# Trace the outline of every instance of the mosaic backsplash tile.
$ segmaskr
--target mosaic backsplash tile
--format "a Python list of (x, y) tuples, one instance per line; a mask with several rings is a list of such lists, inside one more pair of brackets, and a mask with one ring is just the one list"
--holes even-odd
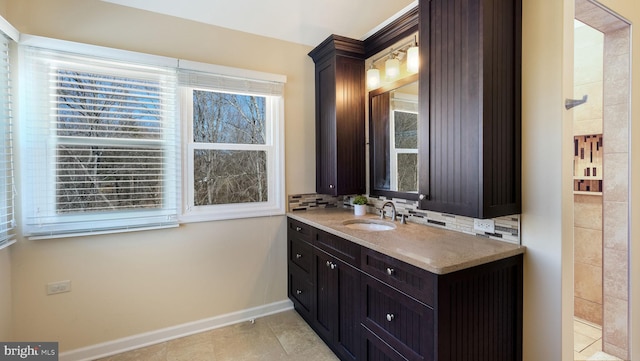
[(311, 210), (319, 208), (337, 208), (341, 201), (342, 197), (338, 197), (313, 193), (305, 194), (288, 195), (288, 210), (291, 212), (298, 211)]
[[(516, 215), (494, 218), (495, 228), (495, 233), (482, 232), (474, 230), (474, 218), (416, 209), (418, 202), (401, 199), (388, 199), (384, 197), (370, 197), (367, 206), (367, 213), (378, 214), (378, 210), (386, 201), (391, 200), (395, 205), (397, 214), (405, 214), (408, 222), (441, 228), (516, 244), (520, 244), (520, 215)], [(354, 196), (333, 196), (312, 193), (308, 194), (289, 195), (288, 202), (290, 212), (334, 207), (349, 208), (353, 207), (351, 203)]]

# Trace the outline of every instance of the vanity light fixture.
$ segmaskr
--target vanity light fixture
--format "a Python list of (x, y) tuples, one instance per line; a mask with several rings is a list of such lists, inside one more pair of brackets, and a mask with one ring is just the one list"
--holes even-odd
[(388, 59), (385, 63), (385, 75), (387, 80), (393, 80), (397, 78), (399, 76), (400, 72), (400, 62), (395, 56), (392, 49), (389, 55)]
[(370, 89), (374, 89), (380, 86), (380, 72), (376, 67), (375, 69), (374, 65), (372, 61), (370, 68), (368, 69), (366, 74), (367, 78), (367, 87)]
[(406, 65), (407, 67), (407, 72), (412, 73), (417, 73), (419, 70), (419, 52), (417, 42), (414, 38), (414, 42), (413, 45), (408, 48), (407, 51), (407, 61)]

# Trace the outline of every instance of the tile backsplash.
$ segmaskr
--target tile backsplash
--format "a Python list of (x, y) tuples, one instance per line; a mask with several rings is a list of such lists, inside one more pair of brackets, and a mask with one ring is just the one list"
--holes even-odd
[[(520, 244), (520, 214), (494, 218), (495, 228), (495, 233), (483, 232), (474, 230), (474, 218), (417, 209), (417, 201), (413, 201), (401, 199), (388, 199), (384, 197), (369, 197), (367, 208), (368, 213), (376, 214), (385, 201), (391, 200), (395, 205), (398, 214), (405, 214), (409, 222), (451, 230), (511, 243)], [(289, 212), (304, 211), (310, 211), (321, 208), (353, 208), (351, 203), (353, 196), (333, 196), (310, 193), (308, 194), (288, 195), (288, 208)]]

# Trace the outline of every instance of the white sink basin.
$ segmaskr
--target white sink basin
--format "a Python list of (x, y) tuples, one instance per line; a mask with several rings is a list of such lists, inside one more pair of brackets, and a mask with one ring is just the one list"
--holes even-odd
[(393, 223), (380, 220), (370, 219), (351, 219), (349, 220), (343, 221), (343, 225), (351, 229), (363, 230), (372, 231), (383, 231), (392, 230), (396, 228), (396, 227)]

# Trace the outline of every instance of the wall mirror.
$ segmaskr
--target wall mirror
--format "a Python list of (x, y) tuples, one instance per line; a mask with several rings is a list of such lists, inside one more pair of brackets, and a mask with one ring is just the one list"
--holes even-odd
[(419, 140), (418, 103), (418, 75), (414, 74), (399, 80), (393, 83), (369, 92), (369, 135), (370, 157), (370, 194), (388, 197), (393, 197), (414, 200), (418, 199), (419, 162), (418, 151)]

